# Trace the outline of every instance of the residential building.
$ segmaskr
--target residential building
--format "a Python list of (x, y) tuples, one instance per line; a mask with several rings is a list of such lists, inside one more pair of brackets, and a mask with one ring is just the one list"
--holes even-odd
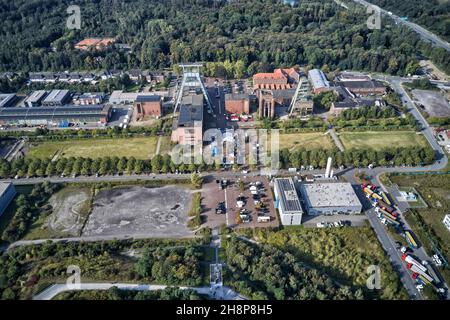
[(146, 71), (145, 73), (144, 71), (144, 76), (146, 79), (148, 83), (155, 85), (161, 83), (165, 81), (165, 76), (164, 72), (156, 71)]
[(319, 183), (302, 183), (300, 189), (305, 205), (309, 215), (327, 215), (342, 214), (346, 213), (351, 214), (360, 214), (362, 211), (362, 205), (355, 191), (350, 183), (332, 183), (334, 182), (327, 183), (321, 182)]
[(16, 103), (18, 99), (16, 95), (14, 94), (0, 94), (0, 108), (2, 108), (13, 107)]
[(47, 96), (48, 92), (44, 90), (37, 90), (39, 91), (34, 91), (26, 98), (25, 103), (24, 101), (26, 107), (36, 107), (41, 106), (42, 102), (45, 98)]
[(32, 83), (44, 83), (46, 79), (45, 75), (41, 73), (30, 73), (29, 76), (29, 81)]
[(321, 70), (317, 69), (313, 69), (308, 72), (308, 77), (312, 87), (312, 92), (315, 94), (319, 94), (319, 93), (331, 90), (330, 84), (325, 74)]
[(280, 215), (281, 222), (284, 226), (297, 225), (301, 225), (304, 211), (303, 211), (294, 180), (291, 178), (276, 178), (274, 184), (275, 206), (277, 208)]
[(180, 107), (179, 117), (174, 123), (171, 140), (181, 145), (203, 145), (203, 125), (204, 103), (204, 99), (202, 94), (197, 94), (183, 97)]
[(447, 214), (444, 218), (443, 222), (446, 228), (450, 231), (450, 214)]
[(52, 106), (61, 106), (65, 105), (68, 101), (70, 101), (71, 96), (69, 90), (52, 90), (44, 99), (42, 102), (42, 105), (47, 107)]
[(158, 118), (162, 116), (162, 97), (157, 95), (139, 95), (136, 99), (134, 106), (136, 111), (138, 120), (142, 120), (145, 117), (153, 117)]
[(85, 51), (90, 50), (102, 51), (107, 49), (112, 46), (113, 46), (116, 41), (114, 38), (88, 38), (79, 42), (75, 45), (75, 49), (81, 50)]
[(225, 97), (225, 108), (228, 113), (235, 114), (250, 114), (250, 99), (248, 94), (226, 94)]
[(131, 80), (136, 82), (137, 81), (138, 81), (145, 77), (144, 76), (143, 72), (141, 70), (137, 70), (138, 69), (134, 70), (130, 70), (128, 73), (129, 76)]
[(8, 183), (0, 182), (0, 216), (1, 216), (12, 201), (16, 195), (16, 191), (14, 186), (12, 183)]

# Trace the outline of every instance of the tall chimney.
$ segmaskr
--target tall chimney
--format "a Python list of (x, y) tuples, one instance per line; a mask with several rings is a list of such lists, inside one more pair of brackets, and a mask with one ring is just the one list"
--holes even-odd
[(326, 171), (325, 178), (330, 178), (332, 163), (332, 159), (330, 156), (328, 159)]

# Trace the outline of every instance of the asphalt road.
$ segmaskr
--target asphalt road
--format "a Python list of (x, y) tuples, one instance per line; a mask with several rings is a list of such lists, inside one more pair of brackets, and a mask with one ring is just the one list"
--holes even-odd
[[(406, 26), (413, 30), (423, 39), (430, 42), (434, 45), (445, 49), (450, 52), (450, 44), (437, 36), (433, 33), (422, 27), (414, 23), (407, 21), (402, 20), (402, 19), (394, 14), (390, 15), (387, 10), (380, 8), (381, 13), (391, 18), (400, 25)], [(367, 7), (370, 6), (375, 6), (369, 2), (362, 0), (352, 0), (357, 3), (358, 3)]]
[[(431, 128), (402, 86), (405, 80), (397, 77), (388, 77), (384, 76), (382, 80), (388, 81), (393, 89), (401, 96), (409, 111), (422, 126), (422, 133), (428, 141), (431, 146), (436, 152), (437, 160), (434, 164), (424, 167), (379, 168), (375, 168), (372, 170), (365, 169), (366, 174), (372, 177), (377, 184), (380, 185), (379, 177), (382, 173), (389, 172), (397, 172), (401, 173), (412, 172), (435, 171), (441, 170), (447, 166), (448, 159), (434, 137)], [(395, 244), (378, 218), (373, 209), (367, 212), (370, 224), (374, 229), (381, 244), (389, 256), (394, 268), (399, 271), (400, 278), (412, 299), (421, 299), (422, 297), (416, 288), (414, 280), (409, 276), (409, 272), (401, 259), (401, 255), (397, 249)], [(421, 247), (413, 253), (421, 260), (432, 261), (423, 248)], [(347, 180), (355, 184), (354, 176), (355, 170), (350, 170), (344, 174)], [(406, 229), (410, 229), (410, 227), (400, 211), (400, 220), (403, 222)], [(450, 293), (447, 289), (447, 299), (450, 300)], [(444, 285), (446, 286), (448, 290), (448, 285)]]
[[(82, 283), (77, 286), (70, 286), (66, 284), (55, 284), (49, 287), (40, 293), (33, 297), (33, 300), (50, 300), (62, 292), (71, 291), (100, 290), (108, 290), (114, 287), (122, 290), (143, 291), (154, 291), (163, 290), (171, 286), (161, 285), (141, 284), (111, 283)], [(207, 295), (213, 298), (223, 300), (246, 300), (246, 298), (236, 293), (229, 288), (223, 287), (222, 292), (216, 292), (216, 296), (210, 287), (179, 287), (183, 290), (191, 289), (202, 295)]]

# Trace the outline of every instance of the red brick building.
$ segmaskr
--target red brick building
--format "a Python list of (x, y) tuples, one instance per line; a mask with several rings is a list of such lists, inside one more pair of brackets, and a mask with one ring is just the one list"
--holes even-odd
[(146, 117), (153, 117), (158, 118), (162, 116), (162, 97), (155, 95), (152, 96), (148, 95), (138, 95), (135, 102), (135, 108), (137, 115), (137, 119), (140, 120)]
[(235, 114), (249, 114), (250, 112), (250, 99), (248, 94), (226, 94), (225, 97), (225, 108), (228, 113)]
[(288, 78), (282, 73), (259, 73), (254, 75), (253, 80), (253, 84), (254, 90), (266, 89), (267, 90), (282, 90), (291, 88), (291, 86), (288, 82)]

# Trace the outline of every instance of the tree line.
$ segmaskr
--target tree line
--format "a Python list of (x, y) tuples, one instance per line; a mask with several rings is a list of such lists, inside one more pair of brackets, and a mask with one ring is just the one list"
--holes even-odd
[[(66, 176), (85, 176), (100, 175), (131, 174), (190, 173), (220, 170), (222, 166), (220, 162), (210, 165), (203, 162), (199, 164), (175, 164), (169, 154), (164, 155), (156, 155), (150, 160), (137, 159), (133, 157), (104, 157), (95, 159), (80, 157), (59, 158), (56, 162), (49, 158), (42, 159), (36, 158), (20, 158), (9, 162), (4, 159), (0, 160), (0, 178), (8, 178)], [(371, 164), (379, 166), (399, 166), (403, 165), (412, 166), (427, 165), (433, 163), (435, 159), (435, 151), (429, 147), (395, 147), (378, 151), (368, 150), (348, 150), (341, 152), (335, 149), (331, 150), (316, 149), (308, 150), (299, 148), (293, 151), (286, 149), (280, 150), (280, 163), (283, 170), (291, 167), (312, 166), (316, 168), (324, 168), (326, 164), (326, 159), (330, 156), (334, 158), (337, 166), (346, 166), (365, 167)]]

